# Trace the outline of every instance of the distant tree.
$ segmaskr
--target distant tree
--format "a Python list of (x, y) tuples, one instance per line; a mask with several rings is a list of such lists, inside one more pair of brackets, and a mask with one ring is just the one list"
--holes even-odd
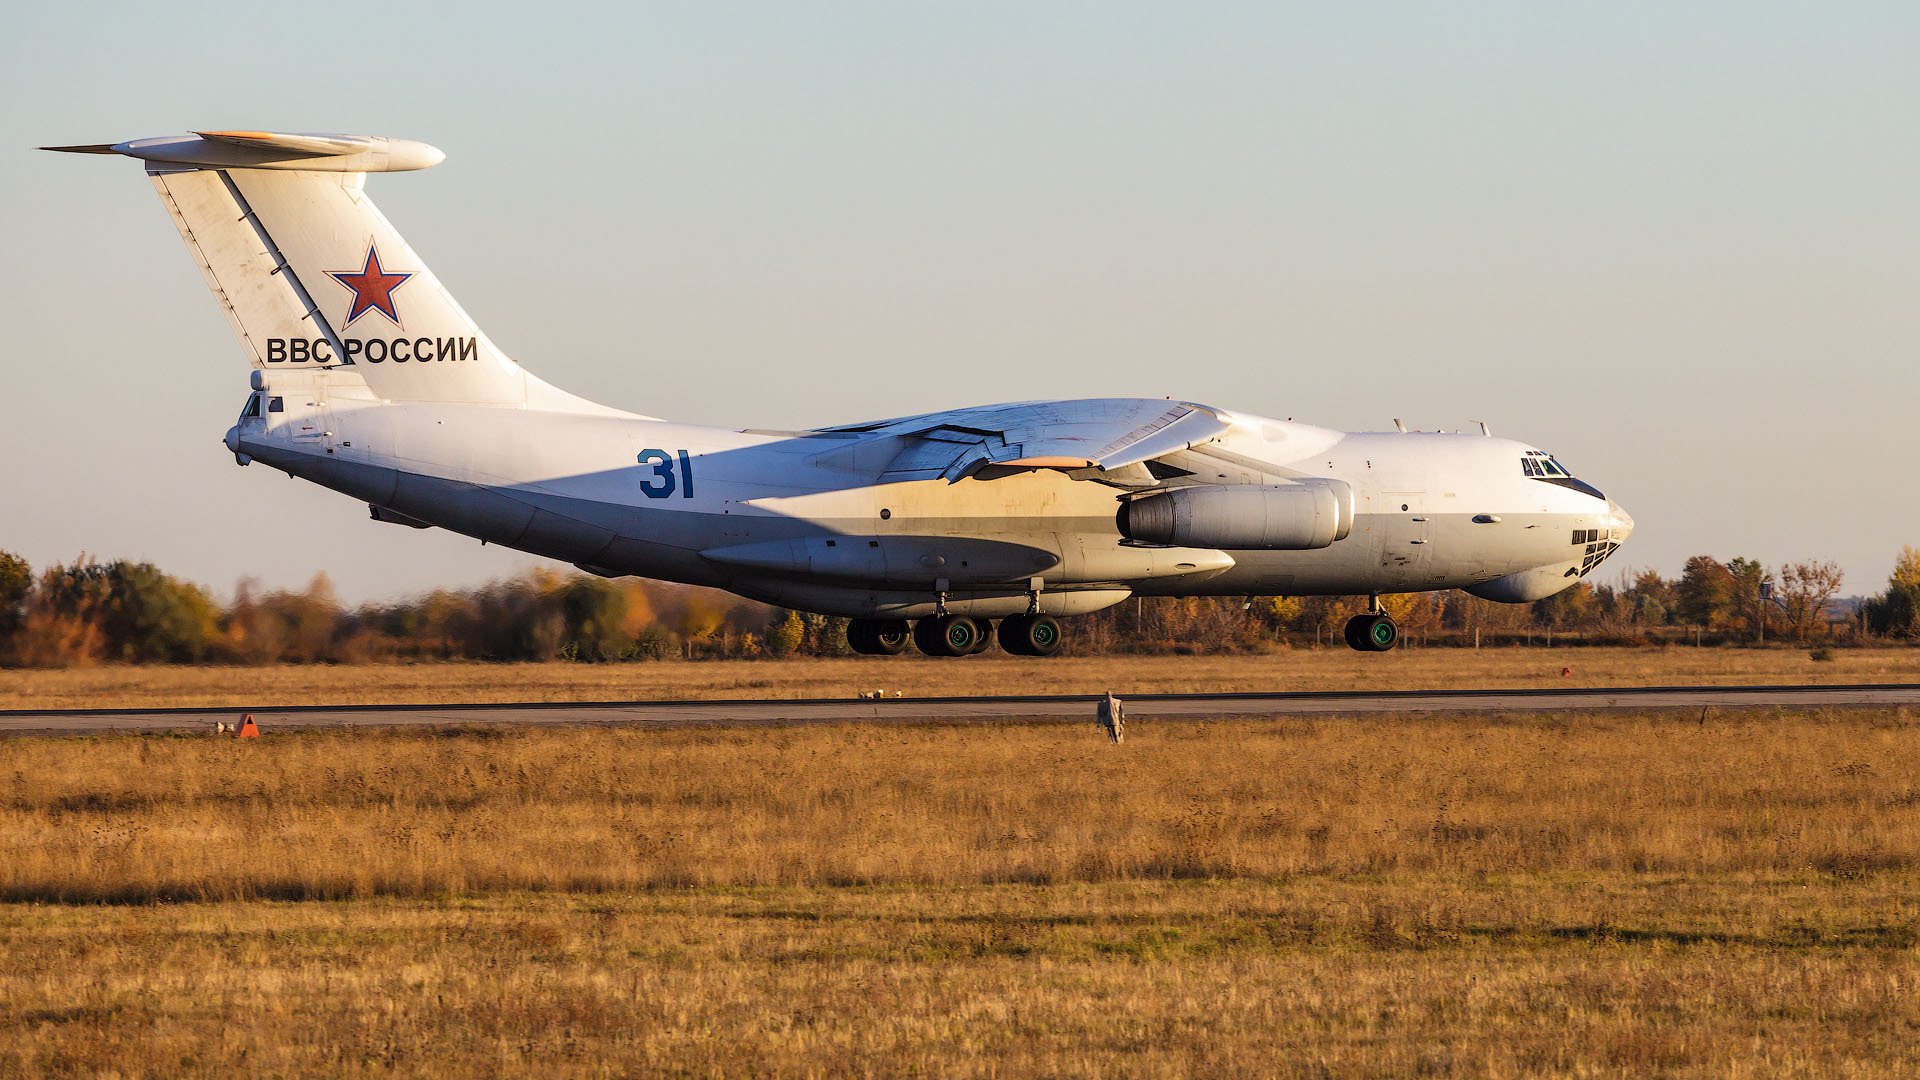
[(1280, 636), (1298, 621), (1304, 611), (1303, 599), (1296, 597), (1276, 596), (1267, 599), (1264, 604), (1258, 606), (1259, 614), (1268, 631), (1275, 636)]
[[(335, 594), (328, 576), (317, 573), (303, 592), (276, 590), (260, 593), (252, 580), (242, 580), (224, 620), (223, 648), (230, 657), (248, 663), (303, 663), (342, 660), (341, 643), (357, 631), (376, 631), (388, 636), (405, 628), (422, 637), (435, 633), (435, 627), (420, 620), (417, 606), (412, 612), (399, 605), (364, 608), (349, 621)], [(368, 646), (364, 640), (352, 651), (366, 653)], [(385, 651), (397, 651), (391, 643)]]
[(1606, 638), (1619, 642), (1637, 641), (1643, 639), (1643, 628), (1636, 618), (1635, 601), (1631, 586), (1617, 586), (1601, 584), (1593, 586), (1593, 607), (1589, 622), (1590, 628)]
[(1593, 587), (1583, 579), (1567, 589), (1534, 603), (1532, 609), (1535, 621), (1542, 625), (1559, 629), (1574, 629), (1589, 625), (1596, 615), (1597, 605)]
[(237, 582), (233, 604), (228, 607), (223, 624), (223, 647), (226, 654), (234, 660), (244, 663), (264, 664), (274, 662), (279, 658), (282, 643), (278, 636), (271, 636), (278, 626), (270, 624), (256, 598), (258, 583), (256, 579), (242, 578)]
[(1667, 625), (1679, 603), (1675, 584), (1663, 578), (1657, 571), (1645, 570), (1634, 574), (1632, 582), (1622, 594), (1632, 622), (1639, 626), (1656, 627)]
[(1869, 627), (1876, 633), (1904, 637), (1920, 636), (1920, 549), (1908, 545), (1900, 552), (1885, 592), (1867, 601), (1864, 611)]
[(847, 630), (850, 619), (843, 616), (821, 616), (816, 638), (818, 654), (824, 656), (844, 656), (853, 654), (847, 638)]
[(24, 615), (25, 604), (33, 586), (31, 568), (25, 559), (6, 551), (0, 551), (0, 657), (5, 657), (10, 639), (17, 630)]
[(1346, 621), (1361, 610), (1362, 605), (1349, 598), (1344, 597), (1315, 595), (1300, 598), (1300, 611), (1294, 621), (1295, 628), (1312, 635), (1316, 643), (1328, 642), (1337, 643), (1341, 641), (1341, 630)]
[(1762, 598), (1765, 587), (1773, 583), (1773, 575), (1758, 561), (1739, 556), (1728, 561), (1726, 566), (1732, 581), (1732, 605), (1735, 617), (1746, 625), (1747, 631), (1757, 639), (1762, 639), (1776, 609)]
[(1904, 546), (1896, 559), (1895, 565), (1889, 580), (1891, 585), (1904, 589), (1920, 590), (1920, 549), (1913, 546)]
[(1677, 587), (1677, 613), (1686, 623), (1712, 628), (1724, 624), (1734, 611), (1734, 579), (1726, 566), (1709, 555), (1698, 555), (1688, 559)]
[(102, 659), (107, 649), (103, 621), (112, 594), (106, 570), (83, 555), (70, 566), (54, 565), (43, 570), (29, 595), (14, 645), (14, 661), (32, 667), (90, 666)]
[(764, 639), (765, 650), (770, 656), (781, 657), (791, 655), (799, 650), (804, 642), (806, 628), (799, 614), (789, 610), (770, 620)]
[(1394, 594), (1382, 597), (1382, 606), (1398, 623), (1403, 635), (1419, 635), (1441, 627), (1446, 594), (1437, 592), (1416, 593)]
[(152, 564), (119, 561), (105, 566), (107, 597), (102, 623), (108, 656), (120, 661), (138, 663), (193, 663), (203, 660), (215, 638), (219, 611), (211, 598), (198, 586), (173, 578)]
[(625, 635), (623, 626), (626, 613), (626, 598), (618, 588), (601, 579), (582, 577), (569, 582), (560, 592), (560, 601), (568, 647), (567, 655), (583, 661), (598, 661), (624, 658), (631, 639)]
[(1824, 627), (1826, 606), (1842, 585), (1844, 576), (1839, 566), (1831, 562), (1804, 561), (1783, 566), (1779, 573), (1779, 593), (1789, 625), (1797, 640), (1806, 641), (1816, 627)]

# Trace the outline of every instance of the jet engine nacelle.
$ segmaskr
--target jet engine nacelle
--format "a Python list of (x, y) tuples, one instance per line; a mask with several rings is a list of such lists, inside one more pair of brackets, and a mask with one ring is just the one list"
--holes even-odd
[(1341, 481), (1313, 481), (1283, 485), (1201, 485), (1138, 498), (1123, 503), (1116, 520), (1122, 536), (1145, 543), (1236, 550), (1306, 550), (1326, 547), (1350, 535), (1354, 519), (1354, 497), (1350, 485)]

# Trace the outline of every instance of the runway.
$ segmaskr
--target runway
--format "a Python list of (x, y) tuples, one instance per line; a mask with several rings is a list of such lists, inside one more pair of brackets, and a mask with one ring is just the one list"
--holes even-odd
[[(464, 705), (278, 706), (167, 709), (0, 711), (0, 736), (154, 733), (210, 730), (217, 721), (234, 722), (250, 711), (264, 730), (474, 726), (609, 726), (643, 728), (853, 723), (1061, 723), (1093, 720), (1095, 695), (900, 698), (881, 700), (827, 699), (591, 702)], [(1376, 716), (1469, 713), (1785, 708), (1792, 709), (1920, 706), (1920, 683), (1804, 686), (1723, 686), (1197, 694), (1143, 694), (1124, 697), (1128, 720), (1177, 721), (1329, 715)]]

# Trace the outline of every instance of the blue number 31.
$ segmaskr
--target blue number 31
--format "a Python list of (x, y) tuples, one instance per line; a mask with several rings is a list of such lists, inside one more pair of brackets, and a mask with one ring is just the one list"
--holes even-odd
[(671, 497), (678, 487), (682, 498), (694, 498), (694, 481), (689, 452), (683, 449), (677, 451), (679, 480), (676, 486), (675, 463), (674, 456), (661, 449), (649, 448), (640, 452), (637, 457), (638, 464), (651, 468), (651, 474), (640, 479), (640, 489), (648, 498), (659, 499)]

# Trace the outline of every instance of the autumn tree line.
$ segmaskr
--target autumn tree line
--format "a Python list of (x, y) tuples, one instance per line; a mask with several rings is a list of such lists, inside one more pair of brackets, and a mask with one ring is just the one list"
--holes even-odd
[[(438, 589), (396, 601), (344, 605), (323, 574), (301, 590), (267, 589), (243, 579), (230, 602), (144, 562), (79, 560), (34, 570), (25, 560), (0, 550), (0, 666), (52, 668), (104, 663), (336, 663), (440, 660), (593, 662), (847, 654), (844, 619), (776, 609), (708, 589), (540, 570), (470, 589)], [(1502, 605), (1452, 591), (1383, 597), (1409, 644), (1871, 643), (1920, 641), (1920, 548), (1903, 548), (1885, 590), (1841, 611), (1834, 603), (1844, 579), (1832, 562), (1800, 562), (1770, 568), (1747, 558), (1695, 557), (1671, 580), (1654, 571), (1630, 572), (1614, 585), (1585, 582), (1532, 605)], [(1342, 623), (1365, 606), (1358, 597), (1139, 598), (1073, 621), (1068, 647), (1082, 654), (1246, 651), (1340, 643)]]

